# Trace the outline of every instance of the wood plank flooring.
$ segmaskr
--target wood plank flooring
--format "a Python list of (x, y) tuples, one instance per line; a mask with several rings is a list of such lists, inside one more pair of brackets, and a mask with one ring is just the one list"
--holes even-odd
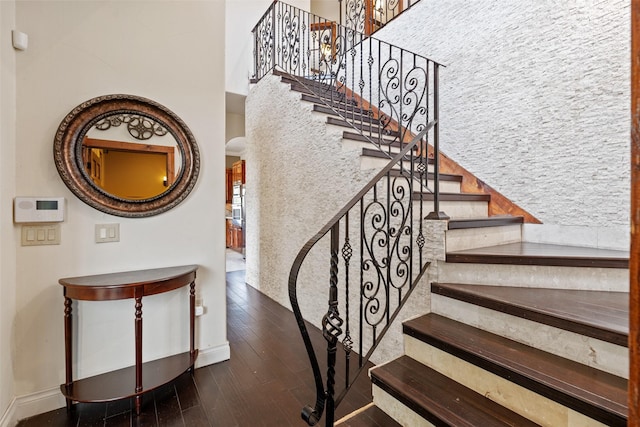
[[(315, 402), (313, 380), (308, 360), (292, 313), (288, 310), (244, 283), (244, 271), (227, 272), (228, 338), (231, 349), (231, 360), (197, 369), (192, 374), (184, 374), (174, 383), (163, 387), (144, 397), (141, 416), (132, 415), (131, 401), (127, 400), (110, 403), (78, 404), (70, 414), (63, 408), (20, 421), (19, 427), (48, 426), (52, 427), (87, 426), (117, 427), (124, 426), (181, 426), (190, 427), (207, 426), (242, 427), (267, 426), (271, 427), (302, 426), (307, 425), (300, 417), (301, 407)], [(371, 387), (369, 377), (362, 375), (337, 409), (337, 419), (371, 402)], [(310, 333), (314, 342), (324, 343), (320, 330), (310, 326)], [(372, 420), (372, 426), (381, 424)], [(317, 424), (324, 425), (324, 419)]]

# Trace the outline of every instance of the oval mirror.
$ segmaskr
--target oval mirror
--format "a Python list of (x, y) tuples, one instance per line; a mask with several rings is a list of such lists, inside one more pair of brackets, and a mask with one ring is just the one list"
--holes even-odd
[(72, 110), (63, 120), (57, 130), (54, 141), (54, 158), (57, 169), (63, 181), (72, 192), (85, 203), (103, 212), (124, 217), (144, 217), (159, 214), (177, 205), (189, 194), (195, 184), (199, 171), (199, 153), (195, 139), (186, 124), (176, 115), (165, 107), (148, 99), (131, 95), (116, 94), (97, 97), (87, 101)]

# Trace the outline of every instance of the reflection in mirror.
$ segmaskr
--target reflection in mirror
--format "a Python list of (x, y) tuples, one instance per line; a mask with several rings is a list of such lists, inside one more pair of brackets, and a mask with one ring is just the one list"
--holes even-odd
[(190, 131), (181, 119), (165, 107), (150, 100), (130, 95), (108, 95), (92, 99), (82, 104), (69, 113), (61, 123), (54, 141), (54, 158), (61, 177), (67, 186), (83, 201), (99, 210), (116, 215), (130, 217), (150, 216), (166, 211), (181, 202), (193, 188), (199, 169), (199, 156), (196, 142)]
[(165, 192), (176, 181), (176, 175), (180, 173), (181, 155), (175, 138), (161, 124), (146, 117), (134, 114), (112, 114), (98, 121), (87, 133), (82, 145), (82, 155), (85, 172), (96, 186), (109, 194), (129, 200), (138, 200), (152, 198)]
[(175, 147), (95, 139), (85, 137), (83, 143), (83, 164), (93, 183), (108, 193), (124, 199), (135, 200), (151, 198), (165, 192), (173, 183), (175, 179)]

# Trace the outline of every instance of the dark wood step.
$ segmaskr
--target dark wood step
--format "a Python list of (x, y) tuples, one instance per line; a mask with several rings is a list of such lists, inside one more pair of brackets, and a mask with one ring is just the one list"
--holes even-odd
[[(362, 156), (378, 158), (389, 159), (389, 160), (397, 154), (400, 153), (391, 153), (391, 156), (386, 152), (376, 148), (372, 149), (373, 148), (362, 148)], [(427, 163), (432, 165), (434, 160), (431, 158), (427, 158)], [(406, 156), (406, 160), (410, 160), (410, 156)], [(383, 146), (384, 148), (389, 146)]]
[(367, 142), (371, 143), (371, 140), (377, 141), (381, 143), (382, 145), (387, 146), (391, 145), (392, 146), (399, 147), (400, 143), (398, 138), (378, 138), (378, 135), (367, 137), (363, 134), (347, 131), (343, 131), (343, 138), (360, 142)]
[(438, 426), (483, 427), (512, 426), (530, 427), (538, 425), (456, 382), (407, 356), (403, 356), (393, 361), (371, 370), (371, 378), (373, 383), (431, 423)]
[[(462, 181), (462, 177), (461, 175), (449, 174), (442, 174), (441, 172), (439, 179), (442, 181), (460, 182)], [(402, 175), (400, 170), (398, 169), (391, 169), (390, 174), (392, 176), (400, 176)], [(427, 179), (431, 180), (434, 178), (434, 174), (430, 172), (427, 175)]]
[[(439, 201), (459, 201), (472, 202), (474, 201), (489, 202), (491, 198), (490, 194), (461, 193), (447, 193), (439, 192)], [(422, 196), (423, 200), (433, 200), (434, 197), (432, 193), (423, 193)], [(421, 194), (417, 192), (413, 192), (413, 200), (420, 200)]]
[(367, 123), (351, 122), (333, 117), (327, 117), (327, 123), (333, 125), (339, 126), (359, 129), (364, 131), (369, 132), (375, 135), (386, 136), (398, 137), (400, 135), (399, 132), (387, 129), (382, 129), (379, 124), (372, 124), (371, 126)]
[[(348, 140), (368, 143), (370, 147), (376, 147), (374, 148), (362, 148), (366, 150), (372, 150), (362, 154), (371, 157), (377, 157), (390, 158), (387, 154), (389, 146), (396, 149), (391, 153), (399, 153), (401, 148), (406, 147), (406, 144), (401, 144), (399, 139), (378, 138), (376, 135), (366, 136), (360, 133), (344, 131), (342, 134), (342, 138)], [(418, 147), (414, 147), (414, 152), (418, 151)], [(380, 156), (381, 149), (385, 151)], [(379, 149), (376, 143), (380, 143), (380, 147)]]
[(308, 102), (311, 102), (315, 104), (324, 104), (336, 107), (337, 108), (343, 108), (350, 105), (355, 107), (358, 105), (357, 101), (343, 98), (339, 100), (337, 99), (332, 100), (324, 98), (307, 93), (301, 93), (301, 100)]
[(293, 83), (289, 83), (291, 90), (304, 94), (315, 96), (320, 98), (324, 100), (333, 100), (338, 103), (344, 103), (346, 98), (345, 94), (334, 89), (335, 88), (327, 87), (326, 88), (314, 86), (308, 87), (300, 83), (294, 82)]
[(628, 411), (627, 404), (627, 380), (622, 378), (516, 342), (435, 314), (429, 314), (403, 323), (404, 333), (472, 364), (599, 421), (609, 426), (625, 426)]
[(558, 328), (626, 347), (628, 346), (629, 321), (629, 294), (625, 292), (617, 292), (532, 288), (445, 283), (432, 283), (431, 288), (433, 293)]
[[(355, 111), (345, 111), (344, 109), (340, 109), (336, 111), (329, 106), (323, 105), (314, 104), (313, 111), (318, 112), (343, 119), (345, 119), (350, 122), (361, 123), (369, 124), (370, 123), (374, 125), (374, 127), (379, 127), (380, 123), (378, 119), (371, 117), (373, 116), (363, 115)], [(338, 111), (342, 112), (343, 116), (339, 114)]]
[(473, 263), (558, 266), (579, 267), (620, 268), (624, 269), (628, 268), (629, 260), (629, 252), (592, 248), (522, 242), (446, 253), (446, 261), (453, 263)]
[[(479, 228), (523, 224), (525, 219), (521, 216), (499, 215), (497, 216), (467, 219), (453, 219), (448, 222), (448, 230), (460, 229)], [(441, 178), (442, 180), (442, 173)]]
[(403, 427), (392, 418), (376, 406), (372, 404), (357, 411), (357, 413), (347, 418), (348, 419), (339, 420), (335, 423), (335, 427)]
[(274, 75), (280, 76), (282, 82), (289, 83), (301, 83), (308, 86), (316, 86), (329, 88), (333, 88), (335, 86), (328, 83), (323, 79), (312, 79), (299, 76), (295, 76), (288, 73), (277, 70), (274, 70)]

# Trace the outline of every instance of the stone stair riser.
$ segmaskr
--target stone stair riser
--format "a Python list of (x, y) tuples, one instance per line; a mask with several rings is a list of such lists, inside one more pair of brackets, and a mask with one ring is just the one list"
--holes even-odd
[(440, 211), (444, 211), (448, 215), (453, 218), (473, 218), (488, 217), (488, 202), (484, 201), (440, 201)]
[(432, 312), (469, 325), (574, 361), (628, 379), (628, 348), (539, 323), (458, 300), (441, 295), (432, 293), (431, 298), (431, 308)]
[(629, 273), (627, 269), (575, 267), (568, 267), (524, 265), (454, 263), (438, 262), (438, 282), (445, 282), (540, 288), (593, 290), (598, 291), (628, 292), (629, 283)]
[(509, 243), (521, 242), (522, 238), (522, 226), (518, 224), (513, 225), (501, 226), (447, 230), (446, 235), (446, 248), (447, 252), (471, 249)]
[(405, 353), (409, 356), (463, 385), (511, 410), (543, 426), (550, 427), (600, 427), (605, 425), (558, 403), (467, 362), (410, 336), (405, 335)]
[[(390, 159), (366, 156), (362, 156), (361, 159), (360, 166), (362, 170), (373, 169), (377, 169), (379, 170), (385, 167), (389, 163)], [(434, 172), (433, 165), (428, 165), (427, 168), (428, 172)]]
[[(459, 193), (460, 187), (459, 182), (455, 181), (440, 181), (440, 192), (445, 193)], [(409, 186), (408, 181), (399, 178), (394, 181), (392, 175), (392, 184), (397, 187), (402, 187), (409, 191)], [(414, 191), (418, 191), (420, 184), (416, 174), (413, 185)], [(383, 179), (383, 181), (379, 187), (382, 191), (386, 191), (387, 181)], [(428, 188), (430, 189), (434, 188), (435, 184), (434, 180), (428, 180)], [(428, 203), (432, 203), (431, 201)]]
[[(347, 138), (343, 138), (343, 150), (357, 150), (362, 153), (362, 148), (377, 150), (380, 150), (376, 144), (366, 141), (358, 141), (351, 139)], [(382, 144), (381, 147), (385, 153), (392, 152), (394, 155), (400, 152), (400, 147), (397, 145), (391, 145), (391, 146)], [(375, 141), (377, 138), (371, 138)]]
[(434, 425), (423, 418), (418, 414), (386, 392), (376, 385), (372, 385), (373, 400), (376, 405), (395, 420), (403, 426), (420, 427), (435, 427)]

